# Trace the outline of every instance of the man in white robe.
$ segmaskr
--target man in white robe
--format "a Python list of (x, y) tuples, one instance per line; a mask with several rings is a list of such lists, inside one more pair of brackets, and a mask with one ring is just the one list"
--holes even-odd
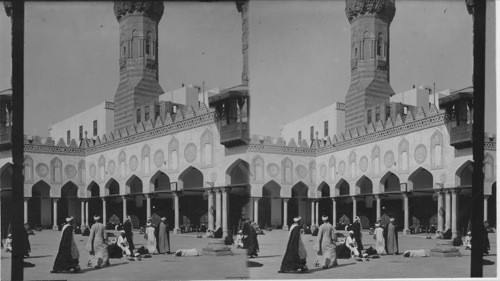
[(328, 216), (322, 216), (323, 223), (319, 228), (318, 234), (314, 248), (317, 253), (318, 257), (318, 261), (320, 265), (325, 269), (338, 265), (337, 263), (337, 259), (335, 250), (336, 246), (336, 239), (334, 227), (328, 222)]

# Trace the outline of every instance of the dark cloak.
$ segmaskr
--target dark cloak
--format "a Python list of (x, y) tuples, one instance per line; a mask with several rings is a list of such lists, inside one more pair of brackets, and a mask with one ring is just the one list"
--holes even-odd
[(291, 230), (289, 239), (286, 251), (281, 264), (280, 272), (292, 271), (297, 270), (303, 268), (306, 264), (306, 260), (300, 258), (299, 253), (300, 226), (296, 226)]
[(247, 223), (249, 227), (248, 242), (248, 248), (247, 253), (249, 256), (253, 256), (258, 255), (259, 247), (257, 236), (258, 235), (254, 227)]
[(31, 251), (31, 249), (29, 239), (29, 234), (26, 228), (24, 228), (24, 256), (29, 256), (29, 254)]
[(165, 221), (160, 221), (155, 229), (155, 238), (156, 236), (157, 249), (158, 253), (164, 253), (163, 249), (160, 250), (160, 227), (162, 223), (165, 225), (166, 229), (166, 242), (168, 246), (168, 252), (170, 252), (170, 247), (169, 226), (167, 222)]
[(59, 247), (59, 250), (54, 263), (53, 270), (54, 272), (67, 271), (71, 269), (75, 269), (78, 265), (78, 259), (73, 259), (71, 251), (71, 246), (73, 238), (73, 227), (70, 225), (64, 229)]
[(132, 251), (135, 249), (133, 241), (132, 227), (132, 223), (128, 220), (123, 223), (123, 229), (125, 232), (125, 236), (129, 244), (129, 250)]
[(243, 245), (243, 249), (249, 249), (250, 240), (251, 232), (250, 228), (252, 228), (248, 222), (244, 222), (242, 226), (242, 232), (243, 236), (242, 241)]

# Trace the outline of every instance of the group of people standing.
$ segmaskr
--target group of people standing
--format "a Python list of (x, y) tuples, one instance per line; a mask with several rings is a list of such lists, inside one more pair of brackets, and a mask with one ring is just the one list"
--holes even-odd
[[(307, 256), (307, 252), (301, 237), (300, 217), (296, 217), (290, 229), (289, 238), (285, 254), (282, 261), (279, 273), (297, 272), (300, 273), (308, 270), (306, 263)], [(335, 228), (328, 221), (327, 215), (321, 217), (323, 222), (319, 227), (317, 237), (314, 245), (314, 249), (317, 254), (318, 258), (316, 265), (326, 269), (337, 266), (337, 246), (342, 244), (338, 242), (338, 238), (335, 232)], [(398, 246), (397, 229), (392, 217), (386, 227), (382, 228), (380, 219), (376, 222), (374, 234), (376, 253), (380, 255), (385, 254), (399, 254)], [(356, 217), (354, 223), (345, 229), (350, 232), (343, 244), (351, 251), (351, 256), (358, 257), (362, 257), (363, 246), (360, 219)]]
[[(51, 273), (65, 273), (67, 272), (76, 273), (82, 270), (79, 265), (80, 254), (73, 235), (74, 233), (75, 222), (73, 217), (68, 217), (65, 224), (62, 229), (61, 239), (58, 252)], [(110, 265), (108, 249), (108, 235), (106, 231), (106, 227), (100, 220), (100, 216), (94, 216), (94, 223), (91, 228), (88, 240), (86, 245), (86, 249), (89, 253), (90, 257), (88, 264), (89, 267), (102, 268)], [(169, 229), (165, 217), (162, 217), (160, 222), (156, 228), (152, 226), (151, 221), (148, 221), (145, 236), (147, 243), (147, 249), (150, 254), (165, 253), (170, 254), (170, 244)], [(125, 256), (134, 256), (133, 228), (130, 216), (127, 216), (123, 224), (123, 228), (117, 240), (116, 244), (122, 251)]]

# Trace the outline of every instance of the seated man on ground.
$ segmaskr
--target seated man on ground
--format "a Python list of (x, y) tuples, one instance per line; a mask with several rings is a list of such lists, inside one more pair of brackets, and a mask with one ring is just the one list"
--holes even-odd
[(129, 244), (126, 237), (125, 236), (125, 231), (121, 229), (120, 236), (118, 237), (117, 244), (122, 250), (123, 252), (126, 256), (131, 256), (131, 252), (129, 248)]

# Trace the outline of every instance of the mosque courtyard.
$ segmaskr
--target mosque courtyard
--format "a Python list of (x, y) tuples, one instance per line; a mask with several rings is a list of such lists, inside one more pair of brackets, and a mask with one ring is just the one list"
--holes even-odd
[[(24, 280), (144, 280), (217, 279), (248, 279), (248, 271), (245, 264), (246, 256), (243, 250), (233, 248), (234, 256), (225, 256), (215, 257), (211, 256), (177, 257), (172, 254), (168, 255), (154, 255), (150, 258), (144, 258), (140, 261), (130, 261), (125, 258), (117, 259), (110, 259), (111, 266), (101, 269), (87, 268), (88, 254), (84, 249), (88, 238), (79, 234), (74, 235), (80, 254), (79, 262), (83, 272), (76, 274), (50, 274), (52, 269), (59, 245), (62, 232), (51, 230), (45, 230), (30, 236), (31, 252), (31, 257), (24, 261), (34, 263), (36, 267), (24, 268)], [(202, 248), (207, 246), (210, 239), (196, 238), (195, 233), (183, 235), (171, 235), (171, 248), (174, 252), (179, 249), (196, 249), (201, 253)], [(1, 262), (1, 280), (10, 280), (11, 268), (11, 254), (2, 249)], [(136, 249), (146, 245), (146, 241), (138, 231), (134, 231), (134, 241)], [(120, 233), (113, 231), (107, 231), (117, 235)]]
[[(302, 239), (307, 250), (307, 264), (309, 271), (305, 273), (278, 273), (288, 240), (288, 236), (281, 230), (275, 230), (258, 236), (260, 249), (259, 256), (250, 260), (264, 265), (260, 267), (253, 267), (249, 268), (250, 279), (349, 279), (421, 278), (450, 278), (459, 277), (466, 278), (470, 276), (470, 251), (463, 246), (458, 247), (463, 257), (450, 257), (446, 258), (438, 257), (404, 258), (400, 255), (385, 255), (377, 259), (371, 259), (367, 261), (357, 261), (353, 259), (338, 259), (339, 266), (331, 269), (323, 269), (314, 266), (316, 259), (316, 254), (313, 249), (313, 245), (316, 238), (310, 235), (303, 235)], [(406, 250), (416, 250), (421, 249), (430, 250), (437, 244), (438, 240), (428, 239), (421, 235), (404, 236), (399, 232), (399, 249), (402, 253)], [(496, 233), (489, 233), (491, 249), (490, 254), (484, 258), (495, 264), (483, 266), (484, 277), (493, 277), (497, 276), (496, 270), (497, 254)], [(365, 249), (374, 245), (373, 237), (368, 235), (368, 231), (364, 231), (362, 239)], [(340, 232), (347, 234), (344, 230)]]
[[(437, 257), (415, 258), (404, 258), (400, 256), (382, 256), (378, 259), (359, 262), (352, 259), (338, 259), (339, 267), (326, 270), (314, 266), (316, 255), (313, 250), (313, 243), (317, 237), (303, 234), (302, 238), (308, 253), (307, 264), (309, 272), (301, 274), (277, 274), (279, 269), (288, 239), (288, 233), (281, 230), (268, 231), (258, 236), (260, 248), (259, 256), (249, 261), (264, 264), (260, 267), (246, 267), (246, 259), (245, 250), (233, 248), (234, 256), (220, 256), (176, 257), (172, 255), (154, 255), (150, 258), (144, 258), (140, 261), (130, 261), (126, 259), (110, 259), (112, 266), (99, 270), (87, 267), (88, 255), (84, 248), (88, 237), (75, 234), (75, 239), (80, 251), (80, 264), (83, 273), (73, 274), (50, 274), (60, 240), (60, 231), (45, 230), (29, 237), (32, 249), (31, 257), (25, 260), (36, 265), (24, 270), (25, 280), (156, 280), (203, 279), (320, 279), (369, 278), (433, 278), (468, 277), (470, 269), (470, 251), (458, 246), (463, 256), (446, 258)], [(199, 251), (208, 244), (209, 239), (198, 238), (193, 234), (171, 235), (172, 250), (194, 248)], [(416, 235), (409, 236), (399, 235), (400, 251), (420, 249), (430, 250), (436, 245), (437, 240), (424, 238), (426, 236)], [(490, 233), (489, 237), (491, 246), (490, 254), (484, 258), (494, 264), (484, 266), (484, 277), (496, 277), (497, 247), (495, 233)], [(2, 250), (1, 280), (10, 280), (10, 254)], [(146, 244), (142, 234), (135, 232), (134, 237), (136, 248)], [(373, 238), (365, 230), (363, 237), (365, 249), (373, 245)]]

